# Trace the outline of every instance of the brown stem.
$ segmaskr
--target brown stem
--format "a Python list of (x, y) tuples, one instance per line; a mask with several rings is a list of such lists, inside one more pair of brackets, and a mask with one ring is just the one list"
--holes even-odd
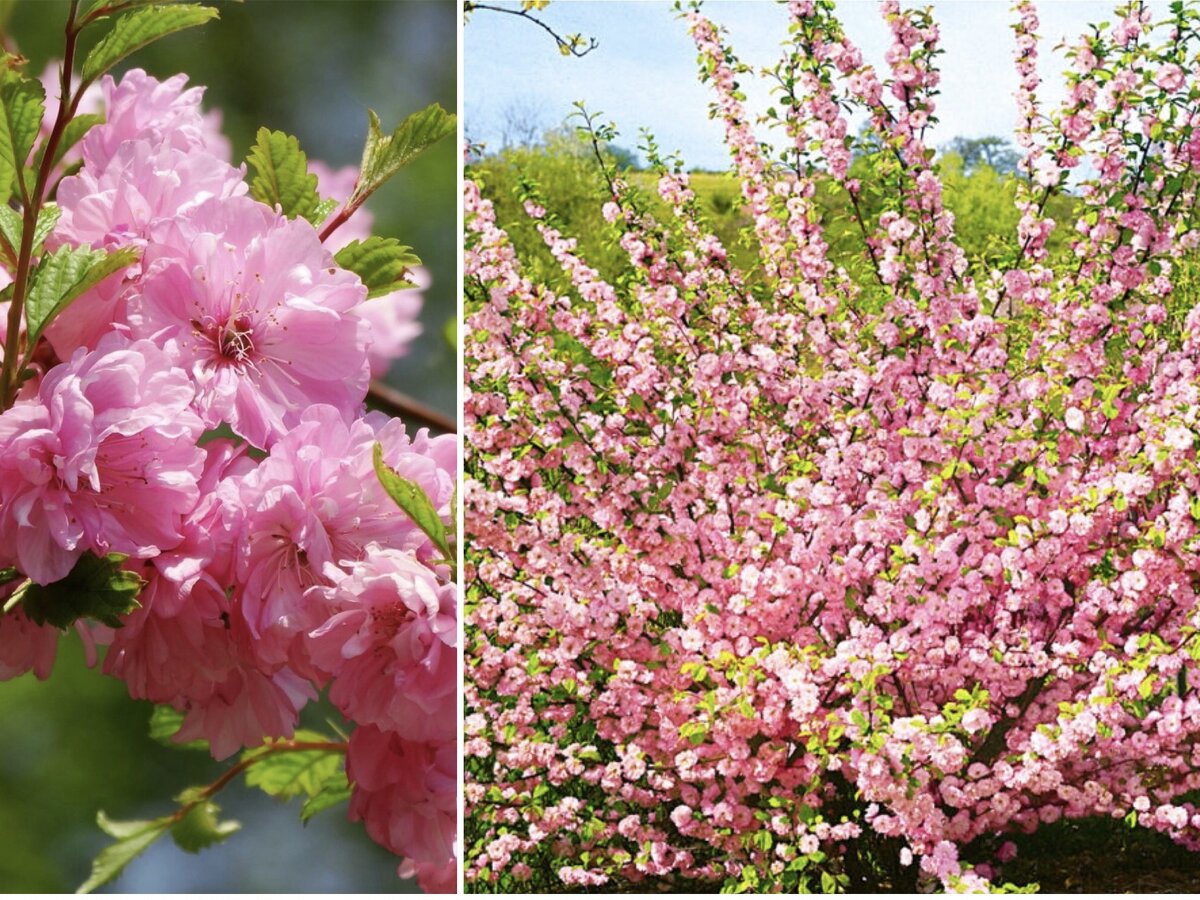
[(348, 202), (335, 216), (330, 219), (320, 233), (319, 237), (322, 242), (326, 241), (330, 236), (354, 214), (361, 202), (360, 201), (352, 205)]
[(407, 422), (413, 422), (427, 426), (441, 433), (457, 433), (457, 424), (453, 419), (381, 381), (375, 380), (370, 382), (369, 397), (394, 416), (402, 418)]
[(595, 38), (589, 38), (589, 44), (581, 51), (574, 42), (562, 37), (544, 22), (533, 16), (529, 10), (524, 9), (518, 10), (469, 1), (464, 4), (464, 12), (468, 13), (480, 9), (517, 16), (531, 22), (540, 27), (552, 36), (560, 50), (564, 49), (576, 57), (582, 57), (596, 48), (598, 44)]
[(17, 160), (17, 181), (21, 191), (24, 208), (22, 234), (13, 284), (13, 297), (8, 315), (3, 367), (0, 377), (0, 412), (12, 406), (20, 380), (20, 327), (31, 271), (34, 235), (43, 197), (53, 164), (56, 149), (62, 138), (66, 125), (74, 114), (85, 86), (81, 85), (77, 96), (71, 100), (71, 80), (79, 28), (75, 21), (79, 0), (71, 0), (65, 28), (65, 47), (62, 67), (59, 109), (53, 126), (44, 146), (43, 154), (33, 191), (29, 193), (23, 174), (24, 160)]
[(248, 768), (264, 757), (278, 754), (313, 750), (346, 753), (348, 746), (347, 742), (317, 741), (280, 741), (270, 745), (252, 757), (244, 759), (225, 772), (203, 790), (197, 801), (182, 807), (175, 815), (176, 820), (182, 818), (198, 802), (209, 799), (225, 787)]

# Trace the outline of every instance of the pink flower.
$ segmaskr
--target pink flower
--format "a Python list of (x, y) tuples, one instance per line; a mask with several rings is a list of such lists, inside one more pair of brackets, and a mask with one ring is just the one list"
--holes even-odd
[[(6, 681), (31, 671), (40, 680), (48, 679), (54, 663), (60, 631), (50, 625), (37, 626), (19, 607), (0, 616), (0, 681)], [(20, 581), (14, 581), (0, 587), (0, 606), (9, 597)]]
[(335, 576), (335, 586), (317, 592), (332, 615), (309, 635), (308, 648), (314, 664), (334, 677), (329, 698), (349, 718), (361, 724), (372, 724), (412, 740), (452, 740), (456, 730), (455, 585), (439, 581), (431, 570), (406, 553), (371, 546), (365, 558), (344, 575)]
[(363, 821), (371, 838), (398, 855), (408, 857), (414, 865), (428, 864), (440, 867), (449, 865), (454, 859), (457, 796), (456, 749), (454, 741), (435, 744), (412, 742), (372, 726), (360, 726), (353, 731), (350, 738), (346, 768), (352, 787), (349, 815), (352, 821)]
[(406, 879), (415, 877), (423, 892), (427, 894), (452, 894), (456, 892), (458, 874), (460, 867), (456, 859), (452, 858), (444, 863), (417, 863), (410, 859), (404, 860), (398, 868), (398, 875), (402, 878)]
[[(158, 222), (185, 213), (208, 198), (239, 196), (247, 191), (242, 171), (201, 150), (187, 151), (165, 145), (153, 145), (148, 139), (122, 142), (102, 170), (85, 167), (76, 175), (62, 180), (57, 193), (63, 214), (48, 244), (86, 245), (107, 249), (129, 246), (144, 247), (150, 230)], [(78, 346), (94, 347), (102, 334), (126, 322), (128, 301), (140, 293), (140, 266), (135, 265), (124, 273), (115, 274), (74, 301), (47, 329), (47, 338), (60, 356), (68, 356)]]
[(196, 409), (209, 427), (224, 421), (238, 434), (258, 447), (267, 447), (299, 420), (300, 413), (311, 403), (328, 403), (348, 419), (361, 408), (368, 381), (365, 326), (351, 310), (366, 296), (358, 277), (336, 267), (311, 225), (302, 220), (288, 220), (247, 197), (209, 201), (158, 229), (145, 255), (144, 296), (137, 313), (130, 315), (135, 334), (176, 342), (179, 361), (197, 383)]
[(391, 362), (407, 355), (412, 343), (423, 331), (418, 318), (423, 302), (423, 292), (431, 284), (427, 269), (420, 267), (411, 272), (416, 288), (397, 291), (366, 301), (355, 310), (368, 327), (367, 353), (372, 378), (382, 378), (387, 375)]
[(194, 393), (184, 373), (173, 366), (170, 356), (148, 341), (133, 342), (113, 333), (92, 352), (80, 349), (69, 362), (53, 368), (42, 380), (36, 398), (21, 401), (0, 416), (0, 559), (13, 563), (37, 583), (49, 583), (65, 577), (84, 550), (123, 552), (142, 559), (179, 544), (182, 518), (195, 506), (198, 496), (197, 481), (205, 454), (195, 446), (203, 426), (189, 408)]
[(1183, 70), (1177, 65), (1173, 63), (1167, 63), (1160, 67), (1154, 76), (1153, 80), (1156, 85), (1166, 91), (1176, 91), (1183, 85), (1185, 78)]
[(316, 699), (317, 693), (309, 682), (287, 669), (282, 669), (271, 676), (251, 666), (233, 667), (222, 682), (215, 685), (208, 695), (197, 699), (189, 709), (176, 737), (179, 742), (201, 739), (209, 741), (211, 754), (216, 759), (224, 759), (242, 748), (261, 745), (266, 737), (291, 737), (297, 723), (299, 711), (307, 701)]
[(970, 734), (975, 734), (989, 727), (992, 722), (991, 716), (983, 709), (975, 708), (970, 710), (963, 716), (962, 721), (963, 728)]
[(95, 171), (105, 168), (123, 142), (142, 139), (155, 144), (165, 144), (184, 151), (206, 151), (226, 160), (230, 157), (228, 141), (217, 130), (218, 118), (204, 115), (200, 105), (204, 90), (201, 86), (184, 90), (188, 78), (181, 74), (163, 81), (157, 80), (140, 69), (132, 69), (124, 74), (119, 82), (106, 75), (100, 81), (105, 122), (89, 131), (81, 145), (85, 166)]
[(227, 505), (227, 521), (243, 551), (236, 564), (240, 616), (245, 619), (260, 659), (281, 662), (288, 657), (293, 637), (320, 625), (325, 610), (305, 597), (305, 590), (314, 585), (328, 585), (340, 566), (356, 563), (373, 543), (430, 557), (433, 552), (426, 537), (382, 490), (373, 468), (373, 445), (378, 440), (384, 447), (384, 460), (406, 478), (420, 484), (441, 512), (449, 517), (453, 491), (456, 442), (452, 435), (432, 439), (422, 430), (410, 441), (401, 422), (373, 414), (348, 426), (335, 408), (317, 405), (302, 412), (298, 426), (275, 443), (268, 458), (229, 489), (237, 491), (237, 502)]

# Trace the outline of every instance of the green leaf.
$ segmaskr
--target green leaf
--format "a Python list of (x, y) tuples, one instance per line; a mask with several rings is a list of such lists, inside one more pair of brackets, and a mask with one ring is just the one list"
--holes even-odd
[(102, 811), (97, 814), (97, 822), (100, 828), (118, 840), (101, 851), (94, 860), (89, 878), (77, 889), (76, 893), (89, 893), (115, 879), (131, 861), (139, 855), (165, 833), (171, 822), (170, 816), (152, 820), (126, 821), (111, 821)]
[(432, 105), (406, 118), (391, 135), (383, 135), (378, 116), (368, 109), (369, 127), (359, 177), (348, 205), (357, 206), (398, 171), (438, 141), (454, 133), (456, 129), (456, 118), (437, 104)]
[(26, 77), (10, 68), (0, 76), (0, 159), (0, 202), (6, 202), (11, 195), (14, 178), (19, 179), (19, 185), (23, 183), (25, 167), (35, 140), (39, 133), (44, 112), (45, 90), (38, 80)]
[(121, 569), (120, 565), (127, 557), (123, 554), (111, 553), (102, 558), (86, 552), (78, 559), (70, 573), (63, 579), (48, 585), (39, 585), (30, 581), (18, 588), (11, 599), (21, 603), (25, 613), (35, 624), (66, 628), (81, 618), (91, 618), (111, 627), (120, 628), (123, 624), (120, 617), (140, 607), (136, 597), (144, 583), (138, 574)]
[(171, 829), (172, 837), (177, 845), (186, 852), (196, 853), (205, 848), (221, 842), (240, 829), (242, 824), (232, 820), (223, 822), (219, 820), (220, 807), (210, 799), (195, 804)]
[(184, 719), (184, 714), (169, 706), (159, 705), (153, 709), (149, 724), (149, 736), (158, 743), (176, 749), (201, 750), (208, 750), (209, 746), (207, 741), (197, 740), (181, 743), (175, 742), (174, 737), (181, 727)]
[(368, 300), (402, 289), (416, 287), (408, 278), (411, 267), (419, 265), (420, 261), (410, 248), (395, 239), (371, 236), (364, 241), (353, 240), (335, 255), (335, 259), (340, 266), (358, 275), (368, 289)]
[[(100, 21), (111, 16), (128, 11), (134, 8), (154, 5), (158, 6), (175, 5), (185, 3), (193, 3), (197, 0), (93, 0), (86, 10), (85, 18), (92, 22)], [(95, 12), (102, 13), (92, 18)], [(241, 2), (241, 0), (230, 0), (230, 2)]]
[[(303, 795), (312, 798), (331, 785), (346, 784), (342, 752), (335, 750), (272, 750), (274, 743), (269, 743), (261, 747), (246, 751), (241, 759), (252, 761), (245, 774), (247, 784), (281, 800)], [(301, 730), (296, 732), (294, 740), (310, 742), (328, 742), (329, 738), (318, 733)]]
[(247, 155), (247, 163), (256, 171), (250, 183), (250, 195), (271, 207), (278, 205), (289, 218), (304, 217), (316, 226), (328, 215), (328, 208), (321, 214), (322, 201), (317, 191), (317, 176), (308, 172), (307, 159), (296, 138), (283, 132), (259, 128), (256, 142)]
[(129, 266), (138, 259), (138, 251), (132, 247), (110, 252), (85, 247), (75, 248), (63, 246), (53, 253), (43, 257), (33, 275), (31, 287), (25, 303), (25, 309), (29, 347), (33, 345), (47, 325), (74, 299), (109, 276)]
[(456, 315), (447, 320), (443, 329), (443, 335), (450, 346), (453, 348), (458, 348), (458, 323)]
[(454, 557), (447, 542), (446, 528), (428, 496), (419, 485), (401, 476), (383, 462), (383, 449), (381, 444), (376, 441), (373, 452), (374, 466), (378, 478), (387, 493), (410, 518), (431, 540), (448, 561)]
[[(5, 204), (0, 204), (0, 252), (15, 266), (24, 227), (22, 214)], [(47, 203), (39, 213), (34, 233), (33, 254), (37, 255), (45, 240), (61, 216), (61, 210), (56, 204)]]
[(156, 5), (144, 7), (122, 15), (111, 30), (89, 52), (83, 65), (82, 79), (85, 84), (93, 81), (126, 57), (167, 35), (200, 25), (218, 17), (218, 11), (210, 7), (189, 5), (183, 6)]
[[(320, 812), (337, 805), (346, 800), (350, 797), (351, 791), (347, 781), (340, 785), (330, 783), (320, 791), (306, 800), (303, 805), (300, 816), (301, 820), (305, 824)], [(344, 771), (341, 772), (344, 780)]]
[(45, 203), (39, 213), (35, 226), (33, 248), (35, 254), (39, 253), (46, 239), (50, 234), (61, 216), (61, 209), (56, 203)]

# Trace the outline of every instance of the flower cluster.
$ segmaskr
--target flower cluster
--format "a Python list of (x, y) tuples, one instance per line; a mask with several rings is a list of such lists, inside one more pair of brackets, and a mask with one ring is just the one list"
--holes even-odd
[[(706, 225), (685, 175), (663, 169), (653, 203), (612, 171), (596, 201), (630, 264), (607, 277), (579, 257), (540, 196), (526, 205), (568, 287), (559, 291), (530, 277), (478, 182), (465, 183), (469, 309), (466, 357), (467, 881), (480, 889), (640, 883), (651, 877), (692, 889), (783, 890), (939, 884), (952, 889), (985, 889), (1015, 853), (1011, 837), (1065, 817), (1125, 817), (1200, 850), (1200, 809), (1186, 796), (1200, 787), (1200, 311), (1176, 286), (1200, 237), (1193, 218), (1200, 163), (1198, 11), (1177, 3), (1163, 22), (1133, 3), (1072, 47), (1065, 100), (1051, 113), (1038, 102), (1036, 12), (1027, 0), (1016, 4), (1019, 131), (1025, 174), (1016, 196), (1021, 216), (1001, 267), (981, 271), (959, 246), (925, 131), (936, 110), (938, 30), (927, 13), (880, 5), (891, 35), (884, 73), (865, 63), (825, 0), (793, 0), (777, 110), (790, 143), (779, 166), (756, 137), (736, 82), (744, 73), (715, 25), (695, 11), (686, 16), (742, 190), (754, 265), (739, 268)], [(859, 229), (865, 279), (834, 264), (815, 191), (836, 192)], [(1075, 200), (1071, 221), (1050, 220), (1046, 200), (1069, 191)], [(848, 138), (847, 109), (868, 120), (864, 141)], [(1053, 227), (1073, 230), (1059, 252), (1046, 242)]]
[[(359, 276), (339, 266), (313, 225), (249, 197), (245, 166), (231, 165), (228, 144), (201, 108), (202, 90), (133, 70), (118, 81), (106, 76), (86, 100), (105, 117), (66, 158), (80, 167), (57, 183), (57, 222), (45, 239), (45, 256), (79, 248), (128, 253), (129, 264), (86, 289), (28, 347), (30, 375), (0, 419), (0, 568), (6, 568), (5, 598), (22, 578), (44, 587), (66, 579), (84, 556), (116, 557), (143, 581), (138, 607), (113, 627), (80, 621), (76, 627), (90, 644), (107, 645), (102, 670), (126, 682), (131, 696), (171, 706), (185, 714), (177, 740), (205, 739), (217, 759), (295, 732), (301, 708), (323, 689), (355, 728), (349, 740), (350, 814), (430, 889), (453, 890), (455, 871), (456, 590), (449, 563), (379, 483), (372, 453), (380, 445), (384, 464), (422, 489), (442, 519), (452, 517), (457, 439), (407, 431), (402, 421), (364, 410), (368, 383), (415, 335), (420, 296), (411, 289), (372, 300)], [(0, 617), (0, 677), (50, 673), (59, 632), (52, 624), (37, 625), (20, 606)], [(355, 177), (316, 166), (322, 192), (345, 200)], [(339, 246), (370, 231), (365, 213), (338, 232)]]

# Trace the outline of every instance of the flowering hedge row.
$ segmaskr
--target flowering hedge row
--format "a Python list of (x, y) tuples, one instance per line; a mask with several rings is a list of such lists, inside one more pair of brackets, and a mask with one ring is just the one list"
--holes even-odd
[[(599, 203), (631, 265), (607, 277), (589, 265), (531, 184), (524, 206), (571, 285), (560, 292), (527, 277), (480, 183), (466, 182), (466, 249), (467, 881), (477, 891), (656, 882), (739, 891), (891, 887), (987, 888), (1016, 850), (1010, 837), (1065, 817), (1122, 817), (1200, 850), (1200, 810), (1186, 796), (1200, 786), (1200, 483), (1196, 457), (1200, 314), (1173, 280), (1199, 240), (1194, 209), (1200, 156), (1200, 14), (1192, 4), (1129, 5), (1070, 45), (1064, 102), (1051, 110), (1039, 100), (1037, 10), (1026, 0), (1014, 6), (1021, 166), (1018, 226), (1001, 267), (979, 271), (959, 248), (926, 132), (936, 112), (938, 29), (929, 12), (880, 4), (892, 38), (883, 72), (866, 63), (826, 0), (792, 0), (785, 56), (774, 70), (776, 147), (759, 142), (738, 84), (747, 75), (713, 23), (695, 9), (685, 15), (741, 187), (754, 266), (739, 268), (707, 228), (686, 175), (660, 167), (662, 215), (620, 174), (606, 170)], [(841, 192), (856, 221), (869, 276), (856, 282), (831, 262), (814, 193), (819, 182)], [(1047, 201), (1068, 194), (1074, 202), (1070, 239), (1051, 244)], [(853, 153), (876, 146), (867, 177), (849, 177)], [(863, 116), (867, 132), (854, 138), (849, 112)]]

